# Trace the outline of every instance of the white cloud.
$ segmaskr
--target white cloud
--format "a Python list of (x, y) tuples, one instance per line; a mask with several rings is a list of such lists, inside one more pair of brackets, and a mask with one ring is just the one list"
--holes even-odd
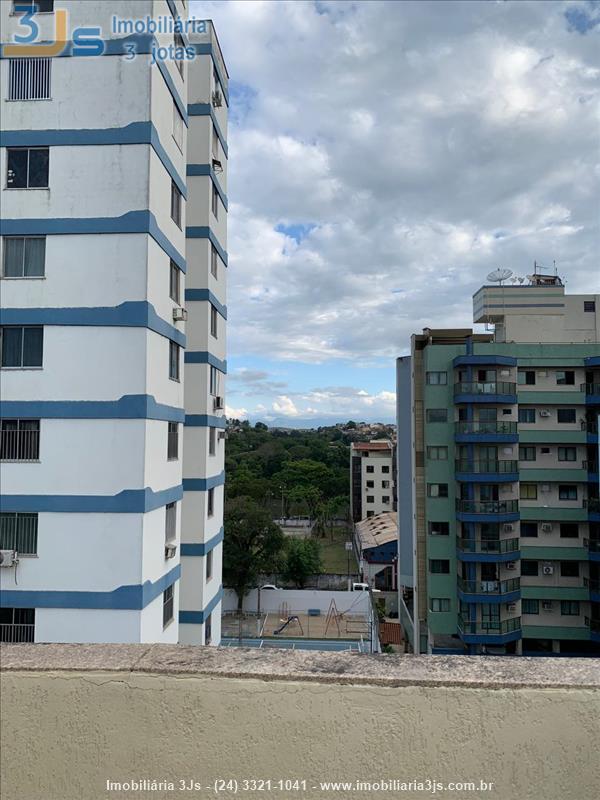
[(248, 410), (244, 408), (233, 408), (227, 405), (226, 406), (226, 416), (230, 418), (239, 419), (243, 419), (248, 417)]
[(280, 394), (273, 403), (272, 406), (274, 412), (287, 416), (294, 417), (299, 415), (299, 411), (291, 398)]

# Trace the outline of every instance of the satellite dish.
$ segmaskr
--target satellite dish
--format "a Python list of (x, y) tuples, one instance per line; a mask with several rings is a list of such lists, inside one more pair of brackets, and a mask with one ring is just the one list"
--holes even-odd
[(523, 284), (525, 280), (525, 278), (523, 277), (519, 277), (518, 280), (520, 284)]
[(494, 283), (501, 283), (511, 277), (513, 274), (512, 270), (504, 268), (498, 268), (487, 275), (487, 280)]

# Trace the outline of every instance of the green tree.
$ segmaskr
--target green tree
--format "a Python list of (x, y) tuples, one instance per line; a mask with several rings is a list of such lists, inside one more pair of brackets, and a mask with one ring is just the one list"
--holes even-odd
[(287, 542), (283, 575), (284, 579), (294, 583), (296, 587), (302, 589), (306, 584), (307, 579), (310, 575), (320, 573), (322, 566), (319, 544), (316, 540), (311, 539), (289, 538)]
[(264, 572), (275, 572), (279, 570), (285, 539), (279, 527), (272, 522), (269, 512), (247, 497), (237, 497), (228, 503), (225, 512), (224, 528), (223, 575), (226, 585), (234, 589), (238, 598), (238, 610), (242, 609), (244, 596), (256, 586), (259, 575)]

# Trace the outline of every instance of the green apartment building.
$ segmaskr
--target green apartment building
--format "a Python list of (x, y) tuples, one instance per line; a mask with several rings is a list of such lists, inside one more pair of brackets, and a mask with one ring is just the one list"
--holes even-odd
[(413, 651), (429, 653), (512, 654), (600, 654), (600, 520), (598, 460), (598, 416), (600, 409), (600, 295), (568, 295), (558, 276), (534, 274), (524, 284), (483, 286), (474, 296), (474, 322), (485, 324), (484, 332), (427, 329), (412, 337), (411, 355), (397, 359), (398, 432), (398, 494), (400, 617)]

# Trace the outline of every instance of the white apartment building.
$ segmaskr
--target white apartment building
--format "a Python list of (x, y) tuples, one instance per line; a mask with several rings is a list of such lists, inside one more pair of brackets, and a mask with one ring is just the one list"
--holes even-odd
[(382, 513), (396, 510), (396, 493), (395, 446), (390, 440), (376, 440), (368, 442), (352, 442), (350, 464), (351, 504), (353, 521), (358, 522), (366, 518)]
[[(158, 642), (219, 643), (222, 551), (227, 234), (227, 73), (212, 23), (193, 31), (113, 32), (112, 15), (131, 20), (187, 18), (189, 3), (184, 0), (38, 1), (38, 41), (53, 42), (67, 12), (68, 44), (62, 53), (24, 58), (9, 52), (15, 33), (24, 33), (14, 2), (1, 2), (2, 56), (0, 61), (1, 135), (1, 416), (0, 639), (7, 641), (65, 642)], [(103, 55), (84, 56), (72, 41), (77, 28), (99, 27)], [(187, 58), (150, 61), (155, 45), (186, 48)]]

